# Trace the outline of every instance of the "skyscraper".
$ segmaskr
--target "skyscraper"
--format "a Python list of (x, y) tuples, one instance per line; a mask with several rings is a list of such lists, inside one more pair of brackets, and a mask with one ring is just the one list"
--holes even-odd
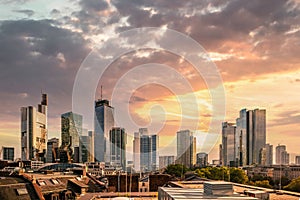
[(47, 145), (47, 151), (46, 162), (49, 163), (53, 163), (57, 161), (58, 158), (59, 160), (59, 150), (58, 152), (59, 144), (59, 139), (57, 138), (52, 138), (48, 140)]
[(1, 156), (3, 160), (15, 161), (14, 160), (14, 147), (2, 147), (1, 152), (2, 152), (2, 156)]
[(239, 118), (236, 119), (236, 130), (235, 143), (236, 141), (235, 148), (235, 153), (237, 164), (240, 166), (246, 165), (247, 163), (247, 110), (245, 109), (241, 109), (243, 110), (240, 110)]
[(72, 152), (71, 158), (73, 162), (77, 163), (80, 161), (79, 154), (80, 138), (82, 135), (82, 116), (78, 114), (72, 112), (68, 112), (61, 115), (61, 130), (62, 148), (68, 147), (71, 148)]
[(288, 165), (289, 163), (289, 155), (286, 150), (286, 146), (285, 145), (281, 145), (279, 144), (276, 148), (276, 164), (284, 165)]
[(236, 156), (235, 149), (236, 151), (235, 145), (235, 141), (236, 127), (234, 123), (223, 122), (222, 125), (222, 159), (223, 157), (222, 164), (224, 166), (236, 166)]
[(263, 147), (264, 148), (266, 144), (266, 110), (262, 109), (254, 109), (256, 110), (251, 110), (247, 111), (247, 163), (248, 165), (255, 164), (259, 164), (260, 153)]
[(133, 160), (134, 170), (136, 171), (140, 171), (141, 169), (140, 161), (141, 153), (141, 143), (140, 139), (142, 135), (148, 135), (148, 129), (146, 128), (140, 128), (139, 131), (134, 133), (133, 148)]
[(140, 137), (140, 170), (144, 172), (147, 171), (153, 171), (157, 170), (158, 166), (158, 143), (159, 145), (158, 136), (156, 135), (146, 135), (142, 134)]
[(196, 139), (193, 135), (193, 133), (189, 130), (182, 130), (177, 132), (177, 155), (176, 164), (182, 164), (189, 168), (193, 167), (196, 163)]
[(80, 163), (91, 162), (93, 162), (91, 155), (92, 151), (91, 153), (92, 147), (92, 137), (89, 135), (83, 135), (85, 136), (81, 136), (80, 140), (79, 155), (79, 159)]
[(102, 99), (95, 102), (95, 109), (94, 130), (94, 137), (95, 135), (94, 142), (94, 153), (95, 161), (99, 162), (103, 162), (110, 163), (110, 151), (109, 136), (109, 132), (114, 126), (114, 109), (113, 107), (109, 105), (109, 101), (107, 100), (102, 100)]
[(196, 157), (197, 157), (196, 165), (199, 167), (206, 167), (208, 164), (208, 154), (204, 152), (199, 152), (201, 153), (197, 153)]
[(45, 161), (47, 133), (47, 107), (48, 103), (47, 94), (42, 94), (42, 100), (38, 107), (38, 111), (34, 106), (22, 107), (21, 110), (21, 156), (22, 160), (34, 160)]
[(126, 168), (126, 152), (127, 136), (124, 128), (117, 127), (113, 127), (110, 131), (110, 138), (109, 136), (110, 142), (110, 155), (111, 165), (116, 166), (120, 166), (125, 172)]

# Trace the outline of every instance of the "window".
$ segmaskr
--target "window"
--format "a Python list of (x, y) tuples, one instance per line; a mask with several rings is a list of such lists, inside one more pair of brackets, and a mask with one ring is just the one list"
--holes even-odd
[(46, 185), (45, 181), (39, 180), (38, 183), (41, 187), (42, 186)]
[(55, 184), (59, 184), (58, 180), (56, 179), (51, 179), (52, 183)]

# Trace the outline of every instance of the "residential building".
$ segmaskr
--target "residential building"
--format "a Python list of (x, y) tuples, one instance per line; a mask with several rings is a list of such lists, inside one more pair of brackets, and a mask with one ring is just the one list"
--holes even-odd
[(76, 163), (80, 162), (79, 154), (80, 138), (82, 135), (82, 115), (77, 114), (72, 112), (68, 112), (61, 115), (61, 134), (62, 144), (61, 148), (65, 148), (67, 147), (72, 151), (71, 154), (71, 160)]
[(167, 166), (175, 163), (175, 156), (159, 156), (159, 169), (161, 169), (167, 167)]
[(54, 163), (58, 161), (59, 157), (59, 139), (57, 138), (52, 138), (48, 140), (47, 145), (47, 149), (46, 162), (49, 163)]
[(196, 164), (198, 167), (204, 167), (208, 166), (208, 154), (204, 152), (199, 152), (201, 153), (197, 153), (196, 158), (197, 159)]
[(127, 139), (127, 135), (124, 128), (117, 127), (113, 127), (110, 131), (109, 140), (110, 138), (110, 155), (111, 165), (114, 166), (120, 166), (125, 172), (126, 168), (126, 149)]
[(189, 168), (193, 167), (196, 163), (196, 139), (193, 135), (193, 133), (189, 130), (182, 130), (177, 132), (177, 155), (176, 164), (180, 164), (184, 165)]
[(21, 108), (21, 160), (36, 160), (45, 161), (46, 151), (47, 129), (47, 107), (48, 103), (47, 94), (42, 94), (42, 102), (38, 105), (38, 109), (32, 106), (24, 107)]
[(225, 166), (236, 166), (235, 147), (235, 141), (236, 127), (234, 123), (223, 122), (222, 125), (222, 160), (222, 165)]
[(2, 156), (1, 157), (3, 160), (14, 161), (14, 149), (15, 151), (14, 147), (2, 147), (0, 155), (2, 152)]
[(110, 163), (110, 151), (109, 136), (109, 132), (114, 126), (114, 108), (110, 105), (108, 100), (104, 100), (100, 99), (100, 100), (95, 101), (95, 108), (94, 129), (94, 153), (95, 161), (99, 162), (103, 162)]

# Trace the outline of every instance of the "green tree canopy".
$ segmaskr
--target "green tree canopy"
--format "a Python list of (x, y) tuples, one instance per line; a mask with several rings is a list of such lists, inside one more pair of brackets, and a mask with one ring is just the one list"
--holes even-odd
[(248, 182), (248, 178), (244, 170), (237, 168), (230, 168), (230, 181), (232, 182), (244, 184)]
[(295, 179), (294, 179), (286, 186), (283, 188), (286, 190), (297, 192), (300, 192), (300, 177), (299, 177)]
[(171, 164), (173, 165), (168, 165), (165, 171), (165, 173), (166, 173), (173, 176), (178, 177), (180, 177), (185, 174), (188, 170), (188, 169), (185, 165), (179, 164)]

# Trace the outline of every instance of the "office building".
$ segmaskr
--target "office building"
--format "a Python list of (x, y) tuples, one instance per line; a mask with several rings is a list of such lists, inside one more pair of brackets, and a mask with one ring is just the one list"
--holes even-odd
[(262, 109), (254, 109), (256, 110), (251, 110), (247, 111), (247, 164), (249, 165), (254, 164), (258, 164), (260, 163), (259, 159), (262, 148), (264, 148), (266, 144), (266, 110)]
[(139, 131), (134, 133), (133, 148), (133, 167), (136, 172), (139, 172), (141, 169), (140, 161), (141, 153), (141, 148), (140, 143), (141, 145), (140, 137), (143, 135), (148, 135), (148, 129), (146, 128), (140, 128)]
[(193, 133), (189, 130), (182, 130), (177, 132), (177, 155), (176, 164), (180, 164), (184, 165), (188, 168), (189, 168), (193, 167), (196, 163), (196, 139), (193, 135)]
[(167, 166), (175, 163), (175, 156), (159, 156), (159, 169), (161, 169), (167, 167)]
[(94, 131), (88, 131), (88, 136), (90, 137), (90, 141), (91, 145), (90, 143), (89, 156), (90, 156), (89, 158), (90, 162), (94, 162), (95, 161), (94, 154), (95, 147), (94, 146), (95, 142), (94, 139), (95, 139), (94, 135)]
[(241, 109), (243, 110), (240, 110), (239, 118), (236, 119), (236, 125), (235, 148), (235, 155), (237, 163), (240, 166), (246, 165), (247, 163), (247, 110), (245, 109)]
[(143, 133), (140, 137), (140, 171), (145, 172), (149, 171), (153, 171), (157, 170), (158, 166), (158, 146), (159, 144), (158, 135), (144, 135)]
[(126, 149), (127, 139), (127, 135), (124, 128), (117, 127), (113, 127), (110, 131), (109, 137), (110, 141), (110, 156), (111, 164), (112, 166), (121, 167), (125, 172), (126, 168)]
[(221, 143), (219, 146), (219, 165), (221, 165), (222, 167), (223, 163), (223, 148)]
[(59, 139), (57, 138), (52, 138), (50, 139), (49, 139), (47, 143), (47, 147), (46, 162), (49, 163), (54, 163), (58, 161), (59, 157)]
[(72, 112), (68, 112), (61, 115), (61, 130), (62, 148), (64, 148), (68, 147), (69, 151), (71, 148), (71, 162), (77, 163), (80, 162), (79, 153), (80, 140), (80, 136), (82, 136), (82, 116), (78, 114)]
[(21, 108), (21, 160), (32, 160), (45, 161), (46, 151), (47, 129), (47, 107), (48, 103), (47, 94), (42, 94), (42, 102), (38, 105), (38, 109), (32, 106), (24, 107)]
[(14, 147), (5, 147), (3, 146), (1, 150), (2, 155), (1, 157), (3, 160), (14, 161)]
[(278, 145), (276, 148), (276, 164), (284, 165), (288, 165), (289, 163), (289, 155), (286, 150), (286, 146), (284, 145)]
[(235, 144), (235, 141), (236, 127), (234, 123), (223, 122), (222, 125), (222, 160), (222, 165), (225, 166), (236, 166), (237, 162), (236, 164)]
[(265, 165), (268, 166), (274, 165), (273, 164), (273, 145), (269, 144), (267, 144), (265, 145), (266, 153), (266, 161)]
[(92, 146), (92, 136), (88, 135), (83, 135), (85, 136), (81, 136), (80, 140), (79, 155), (79, 161), (80, 163), (93, 162), (91, 154)]
[(199, 152), (201, 153), (197, 153), (196, 158), (197, 161), (196, 162), (197, 167), (204, 167), (208, 166), (208, 154), (204, 152)]
[(105, 162), (109, 164), (110, 162), (110, 151), (109, 136), (109, 132), (114, 126), (114, 108), (110, 105), (108, 100), (101, 100), (103, 99), (95, 101), (95, 108), (94, 129), (94, 153), (95, 161), (100, 162)]

